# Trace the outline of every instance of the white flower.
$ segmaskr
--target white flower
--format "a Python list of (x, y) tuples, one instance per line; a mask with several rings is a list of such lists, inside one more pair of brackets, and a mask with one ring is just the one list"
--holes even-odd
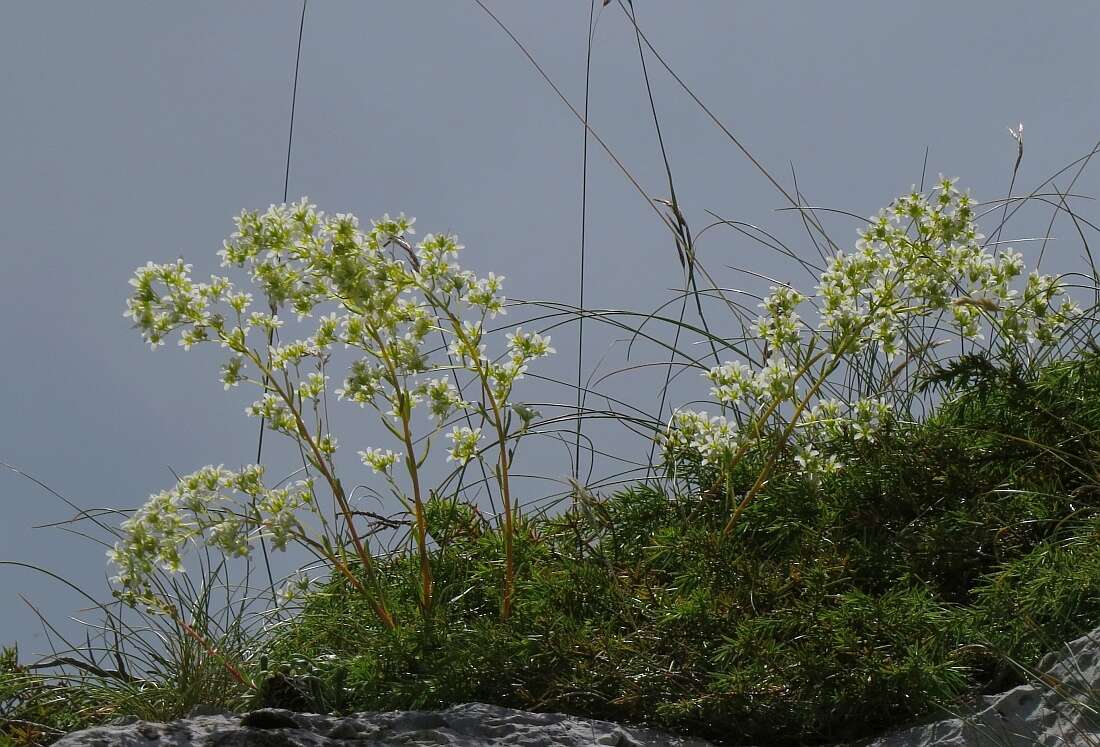
[(319, 372), (310, 372), (307, 376), (306, 380), (300, 383), (298, 388), (298, 392), (301, 397), (305, 399), (318, 399), (325, 390), (326, 382), (330, 378)]
[(793, 384), (793, 372), (784, 356), (774, 353), (769, 359), (766, 365), (757, 373), (756, 384), (759, 390), (770, 393), (774, 398), (781, 399), (786, 398), (792, 390)]
[(398, 463), (400, 459), (400, 455), (388, 449), (384, 450), (379, 448), (370, 448), (364, 451), (359, 451), (358, 454), (364, 464), (371, 467), (375, 473), (388, 473), (394, 464)]
[(301, 598), (307, 594), (314, 582), (307, 576), (298, 572), (293, 577), (289, 578), (279, 592), (279, 599), (282, 604), (289, 604)]
[(550, 347), (550, 337), (541, 335), (537, 333), (526, 333), (518, 326), (514, 332), (506, 335), (508, 347), (513, 354), (525, 361), (547, 356), (556, 352), (554, 348)]
[(448, 452), (447, 462), (455, 461), (463, 466), (477, 455), (478, 445), (481, 435), (481, 428), (472, 429), (464, 426), (453, 429), (447, 436), (452, 441), (453, 445)]
[(710, 368), (703, 376), (716, 385), (709, 390), (716, 401), (736, 406), (746, 395), (759, 396), (760, 388), (749, 367), (741, 362), (727, 362), (721, 365)]
[(666, 460), (672, 462), (683, 452), (694, 454), (700, 458), (701, 464), (719, 464), (739, 447), (739, 440), (735, 425), (722, 416), (709, 417), (707, 413), (687, 410), (677, 410), (673, 415), (664, 435), (664, 450)]
[(449, 379), (440, 377), (426, 381), (417, 390), (427, 396), (431, 413), (438, 423), (442, 423), (454, 409), (469, 406), (461, 397), (456, 389)]

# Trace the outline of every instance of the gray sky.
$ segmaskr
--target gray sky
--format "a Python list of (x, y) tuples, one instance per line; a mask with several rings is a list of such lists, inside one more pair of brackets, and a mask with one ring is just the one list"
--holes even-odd
[[(172, 343), (152, 354), (122, 317), (128, 279), (137, 265), (184, 256), (199, 276), (221, 271), (215, 256), (238, 211), (281, 201), (291, 85), (300, 8), (299, 2), (83, 3), (8, 3), (0, 29), (0, 337), (3, 347), (0, 459), (36, 477), (83, 507), (134, 507), (181, 475), (209, 463), (236, 466), (254, 459), (257, 423), (242, 414), (252, 392), (222, 393), (214, 351), (185, 354)], [(897, 3), (639, 2), (639, 23), (666, 60), (756, 156), (788, 186), (792, 161), (809, 202), (869, 215), (919, 179), (926, 145), (929, 173), (954, 175), (980, 199), (1004, 197), (1016, 150), (1005, 128), (1023, 121), (1027, 148), (1018, 183), (1027, 189), (1086, 151), (1100, 138), (1096, 48), (1100, 18), (1090, 3), (948, 2)], [(306, 17), (290, 185), (291, 200), (306, 194), (326, 212), (354, 212), (362, 219), (403, 211), (418, 218), (418, 232), (455, 231), (466, 246), (464, 265), (505, 275), (508, 297), (576, 302), (580, 227), (581, 127), (512, 43), (473, 2), (314, 2)], [(710, 221), (706, 210), (773, 229), (803, 251), (812, 251), (781, 197), (650, 57), (649, 71), (681, 205), (696, 229)], [(593, 141), (589, 158), (588, 306), (651, 310), (681, 282), (675, 251), (653, 212)], [(652, 196), (668, 196), (631, 26), (616, 2), (599, 11), (592, 67), (591, 124)], [(0, 559), (38, 564), (103, 597), (106, 568), (102, 549), (79, 537), (33, 526), (68, 518), (70, 509), (18, 475), (0, 471)], [(490, 3), (576, 105), (583, 103), (587, 1)], [(27, 570), (0, 566), (0, 643), (18, 642), (26, 657), (47, 649), (24, 595), (63, 629), (83, 603), (61, 584)], [(740, 235), (714, 230), (698, 243), (701, 259), (732, 283), (726, 264), (796, 279), (793, 269)], [(569, 378), (576, 367), (575, 326), (553, 331), (559, 355), (544, 371)], [(1072, 226), (1060, 220), (1053, 233), (1068, 240), (1047, 250), (1051, 269), (1080, 267)], [(559, 480), (569, 472), (560, 446), (534, 451), (526, 469)], [(353, 454), (367, 413), (343, 407), (336, 431)], [(653, 388), (627, 376), (613, 379), (614, 391), (655, 408)], [(586, 356), (589, 369), (616, 335), (590, 328)], [(858, 224), (833, 218), (834, 237), (850, 245)], [(274, 474), (293, 467), (288, 451), (270, 446)], [(1010, 235), (1042, 234), (1046, 217), (1040, 216)], [(1087, 171), (1074, 191), (1096, 195), (1096, 176)], [(371, 480), (352, 460), (350, 481)], [(557, 489), (543, 484), (530, 487), (533, 496)]]

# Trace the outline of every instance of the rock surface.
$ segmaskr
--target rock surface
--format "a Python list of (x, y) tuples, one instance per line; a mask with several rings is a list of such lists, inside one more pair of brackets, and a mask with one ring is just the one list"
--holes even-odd
[[(56, 743), (56, 747), (301, 747), (354, 744), (363, 747), (413, 747), (447, 745), (458, 747), (590, 747), (601, 745), (624, 747), (713, 747), (709, 742), (671, 736), (652, 730), (556, 714), (541, 714), (476, 703), (455, 706), (442, 712), (401, 712), (367, 713), (344, 717), (303, 714), (277, 709), (264, 709), (243, 715), (209, 714), (164, 724), (137, 721), (129, 724), (99, 727), (69, 734)], [(1100, 745), (1100, 627), (1043, 658), (1036, 670), (1043, 675), (1040, 681), (981, 699), (979, 705), (959, 717), (916, 726), (893, 734), (861, 743), (862, 747), (1012, 747)]]
[(865, 747), (1036, 747), (1100, 745), (1100, 626), (1091, 632), (1065, 645), (1061, 651), (1051, 652), (1038, 664), (1033, 684), (1022, 685), (1000, 694), (981, 697), (979, 705), (958, 717), (918, 726), (865, 743)]
[(285, 747), (356, 745), (363, 747), (421, 747), (445, 745), (467, 747), (513, 746), (518, 747), (592, 747), (599, 744), (615, 747), (712, 747), (702, 740), (683, 739), (647, 729), (623, 727), (612, 723), (557, 714), (532, 713), (476, 703), (455, 706), (442, 712), (402, 712), (366, 713), (344, 718), (298, 713), (279, 709), (264, 709), (241, 716), (230, 714), (198, 716), (165, 724), (138, 721), (127, 725), (97, 727), (70, 734), (55, 743), (55, 747)]

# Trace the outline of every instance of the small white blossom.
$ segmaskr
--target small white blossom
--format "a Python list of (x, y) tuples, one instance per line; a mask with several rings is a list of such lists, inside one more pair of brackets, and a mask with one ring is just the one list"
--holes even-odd
[(472, 429), (465, 426), (454, 428), (448, 435), (454, 446), (448, 452), (447, 461), (455, 461), (463, 466), (477, 455), (479, 442), (481, 435), (481, 428)]
[(371, 467), (375, 473), (388, 473), (392, 466), (400, 461), (400, 455), (388, 449), (384, 450), (379, 448), (370, 448), (366, 450), (358, 452), (361, 459), (364, 464)]
[(718, 366), (713, 367), (703, 376), (716, 385), (709, 390), (713, 398), (719, 402), (735, 406), (748, 396), (759, 396), (761, 390), (756, 379), (753, 375), (750, 367), (740, 362), (728, 362)]

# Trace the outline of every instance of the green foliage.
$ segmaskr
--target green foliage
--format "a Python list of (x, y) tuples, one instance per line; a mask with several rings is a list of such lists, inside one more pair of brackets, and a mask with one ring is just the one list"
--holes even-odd
[[(149, 655), (155, 677), (43, 676), (20, 665), (13, 649), (0, 655), (0, 745), (44, 745), (62, 733), (126, 714), (152, 720), (180, 717), (199, 702), (238, 708), (264, 705), (331, 712), (437, 708), (470, 700), (650, 725), (727, 743), (824, 744), (855, 740), (962, 705), (979, 693), (1003, 690), (1022, 681), (1020, 666), (1096, 625), (1100, 610), (1100, 355), (1088, 354), (1033, 369), (978, 355), (927, 376), (942, 400), (923, 423), (893, 422), (872, 443), (850, 436), (833, 442), (847, 468), (815, 480), (782, 450), (771, 480), (729, 536), (723, 534), (731, 505), (753, 482), (776, 445), (762, 440), (714, 490), (714, 465), (681, 463), (681, 493), (639, 483), (602, 498), (576, 486), (574, 505), (560, 516), (518, 514), (513, 534), (516, 583), (513, 616), (502, 620), (503, 531), (462, 500), (433, 496), (424, 504), (438, 604), (423, 616), (417, 586), (422, 570), (416, 553), (397, 554), (379, 568), (398, 626), (385, 626), (352, 581), (339, 574), (308, 595), (298, 616), (273, 630), (262, 648), (229, 618), (221, 622), (209, 610), (209, 591), (164, 590), (167, 597), (195, 600), (185, 611), (204, 643), (175, 628), (166, 651)], [(258, 686), (250, 691), (231, 677), (222, 659), (236, 662)], [(365, 568), (351, 566), (362, 584)]]
[[(38, 677), (4, 653), (0, 681), (7, 742), (23, 745), (115, 714), (174, 719), (198, 703), (327, 711), (430, 709), (470, 700), (650, 725), (726, 743), (819, 744), (861, 739), (1020, 681), (1022, 663), (1095, 625), (1100, 615), (1100, 356), (1053, 350), (1083, 348), (1091, 319), (1063, 294), (1061, 279), (1032, 273), (1022, 293), (1009, 286), (1024, 271), (1020, 255), (981, 244), (970, 197), (942, 179), (934, 195), (904, 195), (863, 232), (855, 254), (837, 253), (820, 279), (817, 327), (804, 324), (795, 310), (811, 301), (790, 287), (773, 288), (748, 339), (761, 344), (760, 361), (721, 340), (755, 365), (730, 360), (706, 371), (721, 416), (679, 409), (659, 434), (667, 480), (627, 486), (603, 498), (574, 483), (573, 505), (559, 516), (520, 512), (508, 478), (516, 438), (527, 435), (537, 413), (508, 399), (529, 362), (553, 352), (548, 338), (514, 329), (503, 357), (484, 356), (483, 322), (503, 311), (499, 276), (480, 280), (450, 263), (460, 247), (448, 236), (408, 244), (409, 221), (385, 219), (363, 234), (349, 215), (325, 219), (306, 203), (242, 215), (223, 259), (249, 271), (273, 310), (245, 315), (251, 296), (235, 292), (227, 277), (194, 284), (184, 263), (139, 267), (128, 312), (153, 347), (178, 328), (183, 347), (217, 339), (235, 355), (222, 370), (227, 388), (249, 379), (265, 391), (249, 412), (302, 446), (310, 467), (326, 482), (339, 509), (327, 517), (309, 479), (290, 488), (265, 488), (262, 466), (203, 468), (156, 496), (124, 524), (113, 553), (125, 599), (173, 628), (145, 658), (147, 679), (84, 668), (76, 679)], [(249, 638), (231, 612), (224, 623), (209, 615), (209, 588), (183, 590), (162, 580), (181, 569), (183, 548), (199, 540), (230, 555), (247, 555), (257, 537), (302, 544), (334, 573), (306, 595), (298, 615)], [(328, 423), (306, 417), (309, 402), (320, 419), (329, 349), (337, 341), (361, 351), (337, 395), (375, 407), (403, 450), (369, 448), (359, 453), (409, 512), (410, 537), (403, 551), (377, 560), (336, 474)], [(503, 522), (488, 521), (448, 480), (433, 491), (418, 480), (429, 447), (413, 438), (411, 409), (427, 401), (436, 434), (452, 414), (476, 418), (478, 427), (454, 425), (447, 461), (482, 460), (481, 427), (496, 437), (495, 484), (505, 507)], [(324, 301), (338, 306), (307, 339), (271, 346), (280, 306), (305, 314)], [(940, 325), (954, 325), (968, 350), (990, 332), (990, 347), (943, 363), (931, 356)], [(447, 377), (462, 370), (482, 393), (470, 403)], [(302, 378), (297, 366), (309, 357), (319, 368)], [(299, 522), (298, 513), (314, 515), (321, 533)], [(394, 479), (398, 463), (408, 470), (409, 488)], [(929, 405), (930, 416), (913, 419), (916, 404)]]
[(102, 715), (101, 704), (93, 692), (65, 686), (37, 675), (20, 664), (17, 650), (13, 647), (0, 649), (0, 744), (4, 747), (29, 747), (50, 742), (67, 732), (94, 723), (96, 715)]
[(21, 663), (16, 649), (0, 649), (0, 747), (28, 747), (48, 743), (70, 731), (90, 727), (120, 716), (150, 721), (168, 721), (184, 717), (198, 704), (232, 711), (246, 706), (248, 687), (233, 676), (225, 662), (245, 662), (260, 644), (256, 631), (248, 625), (247, 604), (240, 603), (218, 610), (214, 601), (215, 591), (226, 591), (228, 583), (223, 565), (212, 568), (202, 567), (195, 577), (171, 577), (161, 572), (152, 580), (162, 597), (180, 600), (187, 627), (180, 626), (179, 620), (156, 615), (147, 615), (141, 627), (133, 627), (111, 606), (101, 606), (105, 616), (99, 635), (78, 649), (62, 639), (68, 649), (34, 665)]
[[(716, 740), (780, 745), (854, 740), (961, 703), (977, 692), (1019, 681), (1005, 656), (1031, 662), (1054, 643), (1080, 635), (1100, 618), (1100, 493), (1095, 462), (1100, 446), (1100, 356), (1058, 362), (1030, 376), (1019, 371), (989, 372), (993, 385), (979, 387), (971, 377), (944, 388), (945, 402), (923, 425), (897, 425), (879, 434), (876, 445), (850, 438), (842, 447), (848, 468), (815, 483), (787, 460), (729, 538), (721, 537), (730, 501), (754, 476), (752, 454), (730, 484), (731, 495), (669, 495), (651, 487), (633, 486), (603, 500), (589, 495), (562, 516), (528, 519), (517, 532), (518, 582), (514, 618), (499, 620), (500, 536), (467, 506), (442, 502), (428, 511), (443, 550), (433, 562), (442, 602), (431, 620), (386, 631), (340, 579), (310, 597), (302, 613), (272, 644), (272, 660), (308, 660), (329, 705), (339, 702), (346, 710), (433, 707), (473, 700), (651, 724)], [(399, 607), (415, 608), (416, 563), (405, 557), (387, 569)]]

